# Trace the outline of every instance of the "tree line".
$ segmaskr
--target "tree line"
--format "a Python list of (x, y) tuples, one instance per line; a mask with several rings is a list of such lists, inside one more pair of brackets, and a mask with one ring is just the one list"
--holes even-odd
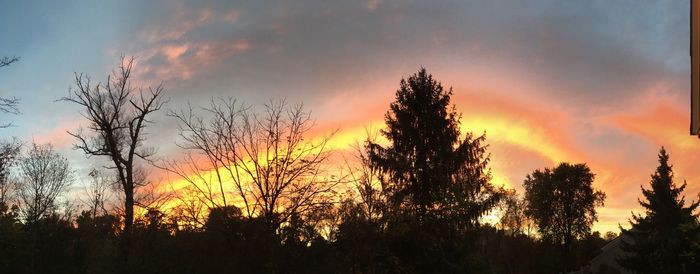
[[(423, 68), (402, 81), (385, 116), (386, 126), (376, 135), (369, 135), (342, 164), (330, 160), (333, 132), (322, 136), (314, 132), (314, 120), (303, 105), (292, 105), (283, 100), (272, 100), (260, 107), (247, 105), (232, 98), (213, 98), (208, 105), (167, 111), (167, 115), (180, 123), (176, 144), (185, 152), (177, 159), (156, 158), (156, 149), (146, 145), (154, 114), (165, 111), (165, 87), (136, 87), (132, 80), (133, 59), (122, 58), (118, 68), (102, 82), (93, 82), (90, 76), (77, 73), (68, 95), (60, 100), (79, 109), (88, 126), (70, 131), (76, 150), (107, 163), (103, 168), (91, 170), (79, 207), (59, 203), (77, 177), (68, 160), (48, 144), (28, 143), (14, 139), (0, 144), (0, 272), (7, 273), (561, 273), (584, 268), (616, 234), (590, 231), (597, 218), (596, 207), (603, 206), (606, 194), (593, 188), (595, 175), (585, 163), (561, 163), (532, 171), (523, 182), (524, 194), (491, 184), (490, 158), (486, 136), (460, 130), (460, 116), (451, 102), (452, 88), (445, 88)], [(650, 189), (642, 188), (644, 215), (632, 215), (631, 229), (622, 229), (624, 255), (615, 259), (622, 268), (640, 273), (693, 273), (699, 269), (700, 231), (695, 201), (685, 206), (684, 185), (675, 186), (668, 153), (661, 147), (658, 167), (652, 176)], [(147, 175), (160, 169), (178, 177), (187, 186), (170, 193), (157, 192)], [(18, 98), (0, 99), (0, 112), (18, 113)], [(484, 215), (499, 215), (498, 223), (483, 222)], [(0, 68), (12, 64), (17, 58), (2, 58)]]

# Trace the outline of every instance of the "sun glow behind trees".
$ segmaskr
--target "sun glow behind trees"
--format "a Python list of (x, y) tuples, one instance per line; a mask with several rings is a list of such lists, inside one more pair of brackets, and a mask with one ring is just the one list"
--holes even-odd
[[(509, 117), (463, 116), (460, 125), (462, 135), (466, 132), (486, 132), (486, 143), (491, 144), (495, 142), (514, 145), (542, 156), (554, 163), (562, 161), (576, 161), (579, 157), (572, 155), (571, 150), (559, 143), (543, 130), (539, 130), (536, 126), (516, 121)], [(323, 169), (327, 171), (326, 178), (335, 178), (343, 182), (335, 187), (335, 191), (340, 194), (350, 191), (357, 191), (348, 185), (352, 177), (345, 161), (355, 164), (353, 159), (354, 149), (358, 144), (362, 145), (368, 135), (376, 135), (382, 128), (371, 125), (381, 125), (381, 121), (377, 120), (363, 125), (345, 128), (339, 128), (336, 134), (327, 142), (327, 150), (331, 154)], [(163, 205), (163, 210), (171, 210), (175, 208), (182, 202), (180, 198), (193, 199), (185, 196), (192, 195), (190, 188), (195, 184), (202, 188), (206, 188), (206, 182), (210, 183), (217, 180), (216, 170), (212, 168), (200, 174), (190, 174), (187, 179), (179, 178), (170, 174), (159, 184), (158, 191), (171, 194), (175, 197)], [(502, 186), (509, 189), (521, 189), (521, 183), (520, 178), (512, 178), (498, 168), (508, 159), (493, 155), (490, 167), (491, 175), (491, 184), (498, 187)], [(218, 167), (219, 173), (223, 175), (222, 180), (225, 192), (233, 198), (231, 205), (239, 207), (243, 206), (241, 198), (230, 195), (234, 191), (232, 179), (227, 173), (226, 167)], [(495, 225), (498, 221), (500, 213), (497, 208), (481, 218), (483, 222)], [(607, 231), (616, 229), (616, 224), (601, 226), (597, 222), (593, 230)], [(312, 142), (317, 142), (326, 133), (316, 130), (312, 134)], [(222, 203), (222, 199), (219, 194), (214, 194), (215, 199), (218, 203)], [(204, 159), (192, 159), (203, 164)], [(206, 208), (202, 208), (202, 213), (206, 212)], [(387, 142), (381, 138), (379, 142)], [(245, 180), (248, 184), (251, 180)]]
[[(330, 154), (329, 161), (325, 162), (322, 169), (325, 171), (320, 180), (327, 179), (336, 180), (340, 183), (335, 187), (335, 191), (340, 194), (356, 191), (350, 184), (354, 175), (348, 165), (358, 165), (357, 160), (354, 156), (358, 145), (362, 146), (367, 136), (377, 136), (378, 142), (385, 144), (386, 140), (377, 133), (383, 128), (368, 126), (360, 126), (347, 129), (340, 129), (327, 143), (327, 149)], [(189, 174), (184, 178), (180, 178), (176, 175), (170, 174), (166, 175), (165, 179), (159, 183), (157, 191), (172, 194), (173, 198), (163, 204), (162, 210), (173, 210), (181, 204), (183, 199), (188, 200), (194, 198), (198, 200), (197, 195), (192, 193), (192, 187), (203, 189), (218, 187), (218, 177), (221, 176), (221, 181), (230, 204), (239, 207), (244, 207), (243, 200), (232, 193), (235, 192), (234, 183), (226, 167), (216, 167), (218, 174), (214, 167), (209, 167), (209, 170), (200, 172), (185, 171), (188, 167), (184, 167), (183, 174)], [(503, 120), (494, 119), (490, 121), (486, 119), (463, 119), (461, 126), (463, 134), (469, 131), (480, 132), (487, 131), (487, 143), (491, 142), (492, 136), (489, 132), (506, 132), (507, 123)], [(508, 176), (496, 169), (491, 168), (491, 183), (498, 187), (502, 186), (511, 189), (520, 184), (519, 182), (511, 182)], [(530, 132), (526, 130), (521, 130), (509, 134), (505, 140), (518, 140), (524, 146)], [(185, 154), (181, 157), (190, 157), (200, 167), (206, 167), (207, 163), (203, 156)], [(498, 219), (498, 210), (495, 210), (483, 217), (483, 221), (494, 225)], [(217, 203), (210, 206), (223, 205), (223, 199), (216, 189), (211, 189), (213, 200)], [(312, 143), (319, 142), (322, 137), (315, 136), (310, 139)], [(495, 157), (491, 160), (498, 165), (499, 158)], [(251, 183), (250, 178), (244, 178), (243, 183)], [(252, 166), (252, 161), (248, 160), (244, 165)], [(201, 213), (205, 213), (209, 209), (201, 208)], [(379, 121), (367, 124), (369, 125), (380, 124)], [(328, 133), (314, 132), (319, 135)]]

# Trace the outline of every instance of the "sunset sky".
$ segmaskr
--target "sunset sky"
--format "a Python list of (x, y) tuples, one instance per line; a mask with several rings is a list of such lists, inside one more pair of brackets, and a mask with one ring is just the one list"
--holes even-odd
[[(454, 88), (453, 103), (462, 114), (462, 130), (486, 134), (490, 149), (494, 184), (515, 188), (522, 193), (522, 181), (531, 171), (561, 162), (587, 163), (596, 175), (595, 186), (608, 195), (593, 229), (617, 231), (618, 222), (626, 226), (631, 211), (640, 212), (637, 200), (657, 164), (657, 153), (662, 144), (669, 151), (677, 183), (687, 182), (686, 196), (695, 200), (700, 189), (700, 139), (689, 135), (689, 1), (620, 1), (408, 1), (402, 0), (315, 1), (0, 1), (0, 56), (19, 56), (21, 61), (0, 70), (0, 95), (21, 97), (21, 116), (3, 116), (1, 120), (14, 121), (14, 127), (0, 130), (3, 139), (15, 136), (25, 141), (50, 142), (69, 158), (79, 177), (102, 163), (71, 149), (72, 139), (65, 132), (85, 124), (76, 106), (55, 101), (68, 93), (76, 72), (91, 75), (94, 80), (103, 80), (122, 54), (137, 57), (135, 71), (139, 83), (156, 85), (162, 81), (169, 99), (166, 109), (181, 109), (188, 102), (201, 106), (213, 97), (231, 96), (254, 106), (271, 99), (285, 98), (292, 103), (303, 102), (317, 121), (319, 131), (340, 129), (335, 147), (340, 154), (369, 127), (379, 128), (401, 79), (423, 67), (444, 85)], [(150, 145), (157, 146), (160, 158), (178, 157), (176, 122), (162, 111), (149, 131)], [(72, 189), (79, 193), (80, 183)]]

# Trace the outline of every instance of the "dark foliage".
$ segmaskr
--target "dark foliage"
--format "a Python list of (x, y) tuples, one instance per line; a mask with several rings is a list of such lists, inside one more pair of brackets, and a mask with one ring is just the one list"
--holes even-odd
[(417, 213), (416, 218), (419, 223), (424, 223), (433, 218), (459, 220), (459, 226), (464, 227), (477, 224), (479, 217), (495, 206), (501, 195), (489, 184), (490, 176), (487, 166), (490, 159), (486, 152), (485, 136), (474, 137), (471, 133), (467, 133), (464, 138), (460, 137), (459, 116), (450, 102), (452, 90), (446, 90), (423, 68), (418, 73), (400, 81), (400, 88), (396, 93), (396, 100), (390, 106), (385, 118), (387, 128), (381, 132), (391, 143), (387, 148), (371, 141), (367, 141), (370, 163), (387, 176), (383, 176), (382, 186), (388, 197), (391, 208), (401, 215)]
[(689, 205), (685, 206), (685, 198), (682, 194), (687, 184), (677, 186), (673, 181), (673, 173), (666, 150), (662, 147), (658, 155), (659, 165), (656, 170), (651, 176), (650, 189), (641, 188), (645, 200), (638, 201), (646, 211), (645, 216), (633, 215), (631, 222), (633, 228), (622, 231), (632, 239), (623, 243), (622, 248), (629, 254), (619, 259), (619, 263), (626, 268), (641, 273), (696, 273), (700, 268), (700, 228), (695, 210), (699, 207), (700, 202), (693, 202)]
[(583, 238), (590, 234), (592, 225), (598, 218), (594, 207), (603, 205), (605, 194), (599, 191), (594, 190), (592, 186), (594, 175), (585, 164), (576, 164), (562, 163), (552, 169), (537, 170), (527, 176), (524, 182), (524, 187), (526, 191), (525, 198), (527, 202), (527, 208), (525, 212), (535, 223), (542, 238), (560, 248), (564, 255), (565, 269), (569, 269), (575, 266), (573, 259), (572, 246), (575, 240)]
[(584, 237), (590, 233), (590, 227), (597, 218), (595, 207), (603, 205), (605, 194), (592, 188), (594, 175), (585, 164), (574, 164), (562, 163), (553, 169), (537, 170), (526, 177), (524, 184), (526, 192), (527, 208), (526, 212), (535, 222), (542, 237), (549, 239), (554, 243), (568, 248), (574, 239)]

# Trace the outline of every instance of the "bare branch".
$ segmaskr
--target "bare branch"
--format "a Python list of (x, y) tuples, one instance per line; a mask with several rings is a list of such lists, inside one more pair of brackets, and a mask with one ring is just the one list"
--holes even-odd
[(191, 106), (178, 112), (172, 111), (168, 114), (179, 120), (181, 141), (178, 146), (192, 152), (184, 161), (165, 162), (162, 167), (191, 184), (190, 190), (198, 192), (207, 206), (212, 207), (224, 206), (235, 200), (249, 218), (260, 216), (264, 218), (270, 230), (275, 231), (292, 216), (299, 217), (329, 203), (326, 194), (330, 193), (337, 182), (325, 176), (322, 166), (328, 158), (328, 142), (334, 133), (315, 139), (305, 139), (315, 123), (301, 105), (289, 107), (284, 100), (272, 101), (265, 105), (262, 112), (257, 112), (229, 98), (213, 100), (204, 110), (206, 116), (197, 115)]
[[(0, 97), (0, 113), (14, 114), (15, 115), (20, 114), (18, 106), (21, 99), (14, 97)], [(8, 66), (15, 62), (20, 60), (16, 57), (4, 57), (0, 59), (0, 68)], [(12, 126), (12, 122), (0, 125), (0, 128), (6, 128)]]
[(19, 61), (19, 58), (17, 57), (3, 57), (1, 58), (0, 59), (0, 67), (3, 67), (8, 66), (15, 62)]
[(21, 202), (21, 207), (27, 221), (31, 223), (35, 222), (44, 216), (51, 213), (55, 208), (55, 201), (73, 181), (73, 172), (70, 167), (67, 159), (54, 151), (51, 144), (39, 145), (34, 143), (28, 152), (19, 159), (19, 174), (17, 185)]
[[(148, 161), (155, 154), (155, 150), (143, 147), (145, 135), (144, 129), (152, 122), (148, 119), (152, 113), (159, 111), (166, 101), (162, 99), (164, 88), (160, 85), (154, 89), (150, 88), (144, 89), (131, 87), (131, 75), (134, 59), (122, 57), (120, 65), (107, 77), (106, 81), (93, 84), (90, 77), (82, 74), (75, 74), (75, 87), (70, 90), (68, 95), (59, 100), (79, 105), (83, 110), (82, 114), (89, 123), (86, 129), (80, 129), (68, 133), (76, 139), (74, 148), (82, 151), (88, 156), (107, 156), (113, 164), (107, 168), (114, 170), (116, 174), (116, 179), (124, 196), (125, 235), (130, 233), (134, 218), (133, 205), (150, 206), (161, 198), (153, 193), (146, 192), (142, 196), (138, 196), (138, 189), (149, 184), (144, 177), (140, 179), (136, 164), (136, 158)], [(151, 201), (146, 204), (145, 200)]]

